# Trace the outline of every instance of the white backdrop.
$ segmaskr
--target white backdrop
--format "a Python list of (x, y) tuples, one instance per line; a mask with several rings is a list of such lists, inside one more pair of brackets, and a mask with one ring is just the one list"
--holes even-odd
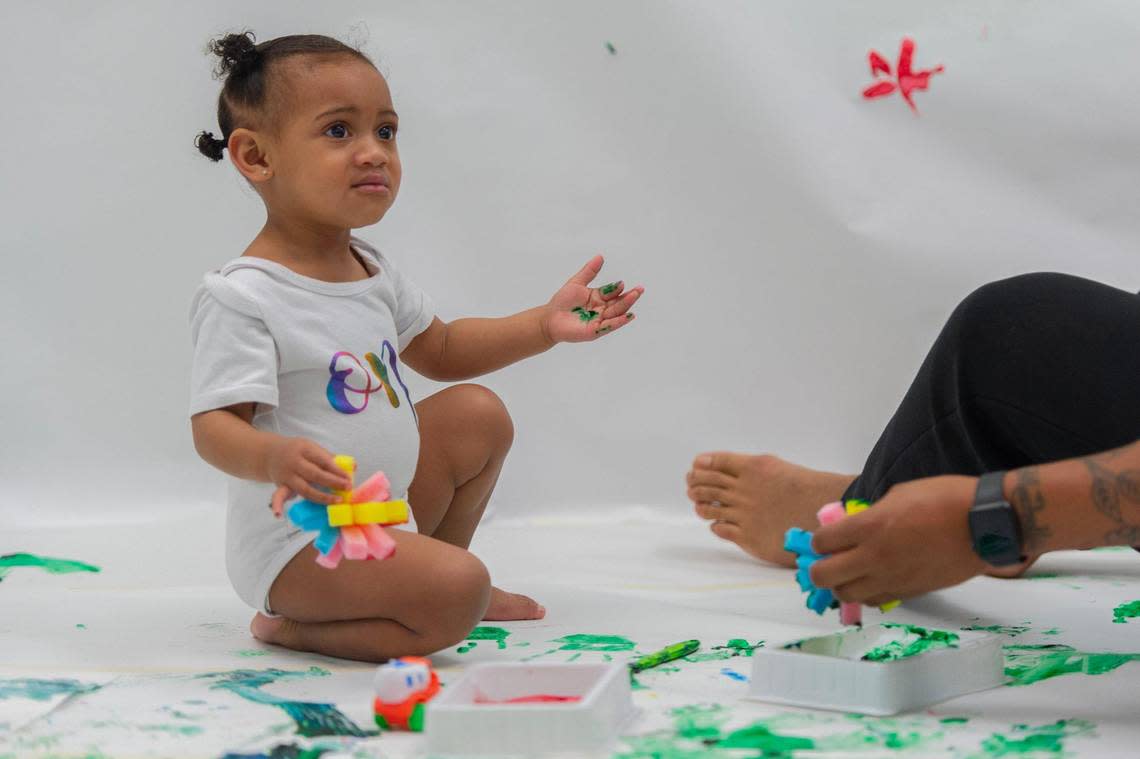
[[(155, 514), (191, 501), (223, 502), (224, 478), (195, 457), (186, 419), (189, 299), (203, 272), (238, 254), (263, 222), (261, 204), (228, 165), (212, 165), (191, 146), (196, 131), (213, 129), (217, 90), (203, 46), (213, 34), (249, 27), (261, 38), (319, 31), (362, 45), (389, 78), (401, 118), (402, 192), (388, 218), (362, 232), (431, 292), (446, 317), (507, 314), (542, 302), (596, 250), (609, 256), (600, 283), (621, 277), (649, 288), (632, 327), (595, 345), (567, 346), (484, 379), (512, 409), (518, 436), (495, 500), (500, 514), (641, 504), (684, 510), (682, 475), (695, 452), (714, 447), (777, 452), (806, 464), (855, 471), (893, 409), (946, 315), (960, 298), (983, 281), (1031, 270), (1064, 270), (1134, 290), (1140, 286), (1138, 259), (1140, 7), (1131, 2), (701, 2), (286, 2), (3, 3), (0, 94), (6, 132), (0, 156), (0, 346), (0, 526), (63, 518), (95, 521)], [(916, 39), (916, 67), (945, 66), (912, 115), (898, 95), (867, 102), (870, 48), (894, 63), (904, 34)], [(422, 379), (412, 386), (422, 396), (435, 388)]]

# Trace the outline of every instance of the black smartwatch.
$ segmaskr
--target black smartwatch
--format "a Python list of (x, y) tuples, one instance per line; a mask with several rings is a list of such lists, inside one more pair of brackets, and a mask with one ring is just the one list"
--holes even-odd
[(1005, 566), (1017, 564), (1026, 561), (1022, 551), (1022, 540), (1019, 517), (1013, 507), (1003, 496), (1002, 483), (1006, 471), (986, 473), (979, 478), (974, 503), (969, 513), (969, 526), (974, 551), (985, 562), (994, 566)]

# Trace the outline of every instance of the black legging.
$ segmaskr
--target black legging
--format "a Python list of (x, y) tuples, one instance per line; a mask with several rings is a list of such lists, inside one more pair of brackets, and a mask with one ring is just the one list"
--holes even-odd
[(956, 308), (927, 356), (906, 395), (871, 452), (859, 477), (849, 487), (844, 497), (878, 501), (892, 485), (922, 477), (946, 474), (974, 475), (1079, 456), (1126, 445), (1140, 438), (1140, 295), (1068, 275), (1040, 273), (1024, 275), (988, 284), (973, 292)]

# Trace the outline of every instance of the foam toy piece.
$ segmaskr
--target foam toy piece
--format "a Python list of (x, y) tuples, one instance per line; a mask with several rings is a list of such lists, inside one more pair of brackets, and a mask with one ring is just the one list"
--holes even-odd
[(428, 659), (419, 657), (403, 657), (393, 659), (377, 668), (373, 681), (376, 696), (373, 702), (374, 719), (380, 730), (407, 730), (415, 732), (423, 732), (425, 704), (440, 691), (439, 677), (432, 669)]
[[(862, 606), (856, 603), (838, 603), (830, 590), (817, 588), (810, 578), (810, 566), (823, 557), (812, 550), (811, 545), (813, 533), (797, 528), (791, 528), (786, 532), (784, 549), (797, 554), (797, 568), (796, 579), (801, 591), (809, 593), (806, 605), (818, 614), (822, 614), (828, 608), (840, 607), (840, 623), (847, 625), (862, 625)], [(856, 514), (869, 509), (869, 504), (856, 498), (845, 501), (830, 503), (821, 508), (817, 514), (822, 525), (830, 524), (847, 516)], [(897, 607), (901, 601), (895, 600), (880, 606), (880, 610), (885, 613)]]
[[(318, 551), (317, 563), (327, 568), (335, 568), (343, 558), (384, 560), (395, 553), (396, 543), (382, 527), (406, 523), (408, 519), (408, 506), (405, 500), (390, 500), (390, 485), (383, 472), (377, 472), (355, 489), (333, 491), (340, 500), (328, 506), (303, 499), (290, 506), (287, 512), (289, 519), (301, 529), (318, 533), (313, 545)], [(353, 480), (356, 466), (354, 457), (339, 455), (335, 457), (336, 465)]]
[[(836, 502), (825, 505), (816, 513), (821, 525), (828, 525), (843, 519), (848, 513), (843, 503)], [(862, 625), (862, 604), (841, 601), (839, 609), (840, 620), (842, 625)]]

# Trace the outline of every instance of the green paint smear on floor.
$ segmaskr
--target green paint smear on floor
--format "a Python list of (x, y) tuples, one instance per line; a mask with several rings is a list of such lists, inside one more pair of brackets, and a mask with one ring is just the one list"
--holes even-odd
[(956, 648), (960, 637), (955, 633), (939, 630), (931, 630), (914, 625), (888, 623), (884, 623), (883, 627), (903, 630), (914, 638), (895, 641), (868, 650), (860, 659), (867, 661), (880, 662), (895, 661), (930, 651), (948, 648)]
[(988, 632), (1007, 635), (1012, 637), (1023, 634), (1030, 629), (1029, 625), (1027, 623), (1020, 625), (973, 625), (963, 626), (961, 629), (965, 631), (977, 631)]
[(945, 738), (940, 725), (925, 719), (888, 719), (849, 715), (849, 719), (857, 723), (857, 729), (844, 731), (837, 734), (811, 737), (786, 733), (798, 726), (818, 730), (820, 725), (831, 725), (841, 721), (832, 716), (807, 713), (787, 713), (755, 721), (744, 727), (727, 732), (724, 727), (731, 714), (725, 706), (717, 704), (698, 704), (675, 709), (671, 712), (675, 725), (674, 730), (622, 738), (629, 750), (615, 755), (620, 759), (691, 759), (697, 757), (799, 757), (797, 752), (854, 753), (865, 756), (875, 749), (905, 751)]
[(37, 567), (53, 574), (61, 574), (77, 572), (101, 572), (100, 567), (79, 561), (38, 556), (30, 553), (14, 553), (0, 556), (0, 582), (13, 569), (17, 567)]
[(958, 717), (945, 717), (940, 719), (939, 722), (942, 724), (964, 724), (968, 722), (968, 717)]
[(1140, 616), (1140, 599), (1116, 606), (1113, 611), (1113, 623), (1126, 623), (1128, 619)]
[(721, 728), (730, 716), (729, 711), (725, 706), (718, 704), (697, 704), (673, 709), (670, 713), (674, 721), (675, 734), (683, 738), (700, 741), (711, 740), (719, 740), (721, 736)]
[(244, 649), (233, 652), (238, 656), (246, 658), (263, 656), (268, 655), (272, 652), (261, 649)]
[(995, 733), (981, 743), (981, 753), (971, 755), (970, 759), (990, 759), (994, 757), (1019, 756), (1065, 755), (1064, 743), (1066, 739), (1081, 735), (1094, 735), (1095, 725), (1085, 720), (1071, 719), (1034, 727), (1022, 724), (1016, 725), (1006, 734)]
[(685, 657), (683, 661), (694, 663), (709, 661), (720, 661), (742, 656), (751, 657), (756, 648), (763, 647), (764, 641), (759, 641), (751, 644), (747, 639), (729, 639), (723, 646), (715, 646), (706, 652), (698, 652)]
[(319, 747), (303, 748), (293, 743), (288, 744), (279, 744), (271, 749), (268, 753), (260, 752), (251, 754), (241, 753), (226, 753), (220, 759), (317, 759), (329, 751), (339, 751), (339, 749), (328, 747)]
[(1062, 675), (1075, 674), (1100, 675), (1114, 670), (1131, 661), (1140, 660), (1140, 653), (1095, 653), (1078, 651), (1069, 646), (1060, 644), (1004, 646), (1005, 659), (1004, 672), (1009, 679), (1008, 686), (1024, 686)]
[(101, 686), (96, 684), (85, 684), (73, 679), (41, 679), (21, 678), (0, 680), (0, 700), (11, 698), (22, 698), (40, 701), (46, 701), (60, 695), (68, 696), (85, 694), (99, 690)]
[(554, 640), (551, 642), (563, 644), (556, 650), (578, 651), (609, 652), (632, 651), (636, 644), (632, 641), (624, 637), (611, 635), (571, 634)]
[(462, 654), (476, 647), (478, 641), (495, 641), (499, 650), (506, 649), (506, 639), (510, 635), (510, 631), (499, 627), (481, 626), (475, 628), (468, 634), (467, 639), (468, 642), (458, 648), (456, 652)]
[(330, 672), (312, 665), (307, 671), (288, 671), (277, 669), (253, 670), (238, 670), (198, 675), (197, 678), (217, 680), (210, 688), (227, 690), (251, 702), (274, 706), (283, 710), (294, 721), (298, 733), (307, 737), (330, 735), (360, 737), (376, 735), (377, 731), (364, 731), (332, 704), (294, 701), (260, 691), (261, 687), (280, 680), (330, 676)]

